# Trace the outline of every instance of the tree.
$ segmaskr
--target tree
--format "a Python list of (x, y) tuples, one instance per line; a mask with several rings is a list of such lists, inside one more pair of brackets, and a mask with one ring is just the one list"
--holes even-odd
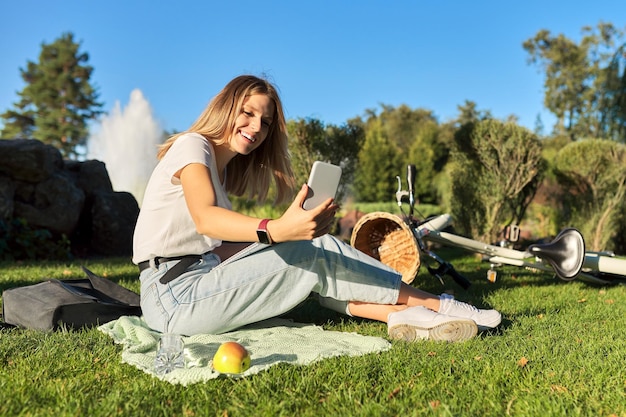
[(555, 159), (556, 169), (562, 184), (568, 189), (563, 198), (564, 220), (579, 228), (585, 237), (588, 248), (594, 251), (609, 249), (617, 249), (612, 242), (626, 227), (623, 208), (626, 202), (626, 145), (607, 140), (592, 139), (570, 143), (561, 149)]
[(461, 233), (489, 243), (495, 242), (504, 225), (520, 222), (538, 187), (544, 168), (544, 164), (541, 154), (541, 142), (532, 132), (511, 122), (503, 122), (496, 120), (484, 120), (476, 123), (469, 123), (460, 132), (469, 130), (469, 139), (457, 137), (459, 141), (452, 155), (452, 164), (451, 174), (453, 195), (452, 212)]
[(562, 35), (554, 36), (547, 30), (541, 30), (532, 38), (523, 43), (523, 47), (529, 54), (529, 63), (540, 63), (545, 71), (545, 86), (544, 105), (557, 117), (556, 134), (566, 134), (574, 140), (585, 137), (607, 138), (625, 140), (623, 136), (619, 136), (624, 130), (623, 117), (620, 124), (613, 111), (616, 97), (623, 97), (624, 85), (620, 81), (626, 74), (620, 76), (619, 67), (615, 65), (616, 50), (615, 45), (621, 41), (624, 33), (608, 23), (599, 23), (596, 32), (591, 27), (583, 27), (583, 36), (579, 44)]
[[(412, 109), (406, 105), (395, 107), (389, 105), (381, 104), (382, 111), (378, 114), (374, 109), (366, 110), (366, 121), (359, 118), (354, 122), (364, 127), (366, 135), (371, 132), (374, 136), (379, 135), (385, 138), (389, 145), (394, 146), (397, 156), (392, 159), (396, 161), (395, 167), (390, 167), (389, 172), (396, 175), (405, 173), (407, 165), (411, 164), (416, 166), (417, 170), (415, 189), (417, 198), (424, 202), (434, 202), (438, 197), (439, 191), (434, 182), (436, 177), (440, 174), (448, 160), (451, 138), (446, 129), (442, 129), (432, 111), (424, 109)], [(381, 188), (387, 188), (390, 184), (383, 184)]]
[(487, 111), (478, 110), (476, 102), (466, 100), (463, 105), (458, 105), (459, 115), (452, 123), (454, 130), (452, 146), (458, 148), (463, 152), (468, 153), (472, 153), (472, 144), (471, 135), (476, 126), (480, 121), (492, 119), (491, 113)]
[(395, 107), (383, 104), (381, 113), (375, 118), (380, 119), (385, 136), (403, 152), (408, 152), (414, 140), (417, 136), (424, 125), (436, 124), (437, 120), (431, 110), (421, 109), (412, 109), (405, 104)]
[(34, 138), (58, 148), (65, 157), (73, 157), (78, 155), (77, 147), (85, 144), (88, 137), (87, 121), (95, 118), (102, 113), (97, 91), (89, 82), (93, 68), (86, 64), (89, 58), (88, 54), (79, 51), (80, 45), (74, 41), (74, 34), (66, 33), (50, 44), (43, 43), (38, 64), (28, 60), (26, 69), (20, 68), (20, 74), (26, 85), (22, 91), (18, 93), (20, 100), (14, 104), (14, 108), (0, 115), (4, 123), (4, 128), (0, 135), (4, 138)]
[(478, 104), (474, 102), (466, 99), (463, 105), (458, 105), (457, 108), (459, 111), (459, 115), (454, 122), (456, 126), (460, 127), (469, 123), (477, 122), (483, 120), (492, 119), (493, 117), (490, 111), (486, 110), (479, 110), (477, 105)]
[(437, 124), (431, 121), (422, 125), (420, 130), (417, 134), (409, 150), (405, 166), (410, 164), (416, 166), (416, 180), (414, 188), (416, 199), (421, 202), (426, 202), (433, 203), (436, 198), (436, 193), (434, 189), (434, 179), (437, 174), (435, 167), (439, 154), (444, 151), (438, 141), (439, 128)]
[(337, 197), (339, 201), (347, 191), (346, 187), (352, 183), (357, 162), (357, 156), (363, 141), (363, 131), (359, 126), (349, 123), (342, 126), (326, 125), (316, 119), (288, 120), (287, 127), (291, 141), (290, 150), (293, 169), (298, 183), (302, 184), (306, 181), (312, 165), (314, 161), (319, 160), (329, 162), (342, 167), (342, 177), (340, 189)]
[(606, 84), (601, 98), (603, 108), (606, 109), (603, 115), (602, 125), (606, 125), (608, 131), (611, 132), (610, 139), (614, 139), (622, 142), (626, 142), (626, 42), (616, 51), (606, 70)]
[(359, 164), (355, 175), (354, 188), (360, 202), (371, 202), (388, 201), (393, 199), (397, 184), (395, 177), (404, 171), (397, 171), (399, 155), (396, 146), (389, 141), (382, 131), (382, 123), (379, 119), (369, 125), (365, 135), (365, 141), (362, 148), (359, 153), (358, 158)]

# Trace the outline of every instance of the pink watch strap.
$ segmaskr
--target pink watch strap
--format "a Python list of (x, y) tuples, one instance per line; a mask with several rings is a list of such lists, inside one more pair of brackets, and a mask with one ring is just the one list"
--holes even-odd
[(267, 226), (268, 222), (272, 219), (263, 219), (259, 224), (257, 229), (259, 230), (263, 230), (267, 232)]
[(266, 243), (273, 244), (273, 241), (269, 232), (267, 229), (267, 226), (268, 222), (272, 219), (262, 219), (257, 228), (257, 231), (262, 231), (265, 236), (266, 237), (267, 237), (268, 242), (264, 242)]

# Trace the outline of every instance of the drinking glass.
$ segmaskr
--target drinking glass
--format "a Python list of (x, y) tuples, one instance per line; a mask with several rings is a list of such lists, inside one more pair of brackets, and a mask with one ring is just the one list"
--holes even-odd
[(155, 370), (159, 375), (163, 375), (173, 371), (173, 370), (185, 368), (184, 347), (184, 342), (182, 336), (168, 333), (162, 335), (158, 341), (156, 358), (155, 359)]

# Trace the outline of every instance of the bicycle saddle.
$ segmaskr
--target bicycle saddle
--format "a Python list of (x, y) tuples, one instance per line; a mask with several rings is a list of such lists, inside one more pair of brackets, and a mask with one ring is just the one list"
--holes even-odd
[(571, 228), (567, 228), (560, 232), (552, 242), (544, 244), (534, 244), (529, 246), (528, 252), (540, 258), (548, 261), (559, 278), (568, 281), (573, 279), (580, 273), (585, 255), (585, 247), (584, 240), (581, 233), (577, 229)]

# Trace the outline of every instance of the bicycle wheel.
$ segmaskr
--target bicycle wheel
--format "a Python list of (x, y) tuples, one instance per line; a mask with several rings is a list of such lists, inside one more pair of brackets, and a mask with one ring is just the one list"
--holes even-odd
[(400, 217), (384, 212), (372, 212), (361, 217), (353, 229), (350, 242), (351, 246), (372, 257), (402, 274), (402, 280), (408, 284), (412, 282), (419, 271), (420, 263), (419, 247), (410, 228), (404, 223)]

